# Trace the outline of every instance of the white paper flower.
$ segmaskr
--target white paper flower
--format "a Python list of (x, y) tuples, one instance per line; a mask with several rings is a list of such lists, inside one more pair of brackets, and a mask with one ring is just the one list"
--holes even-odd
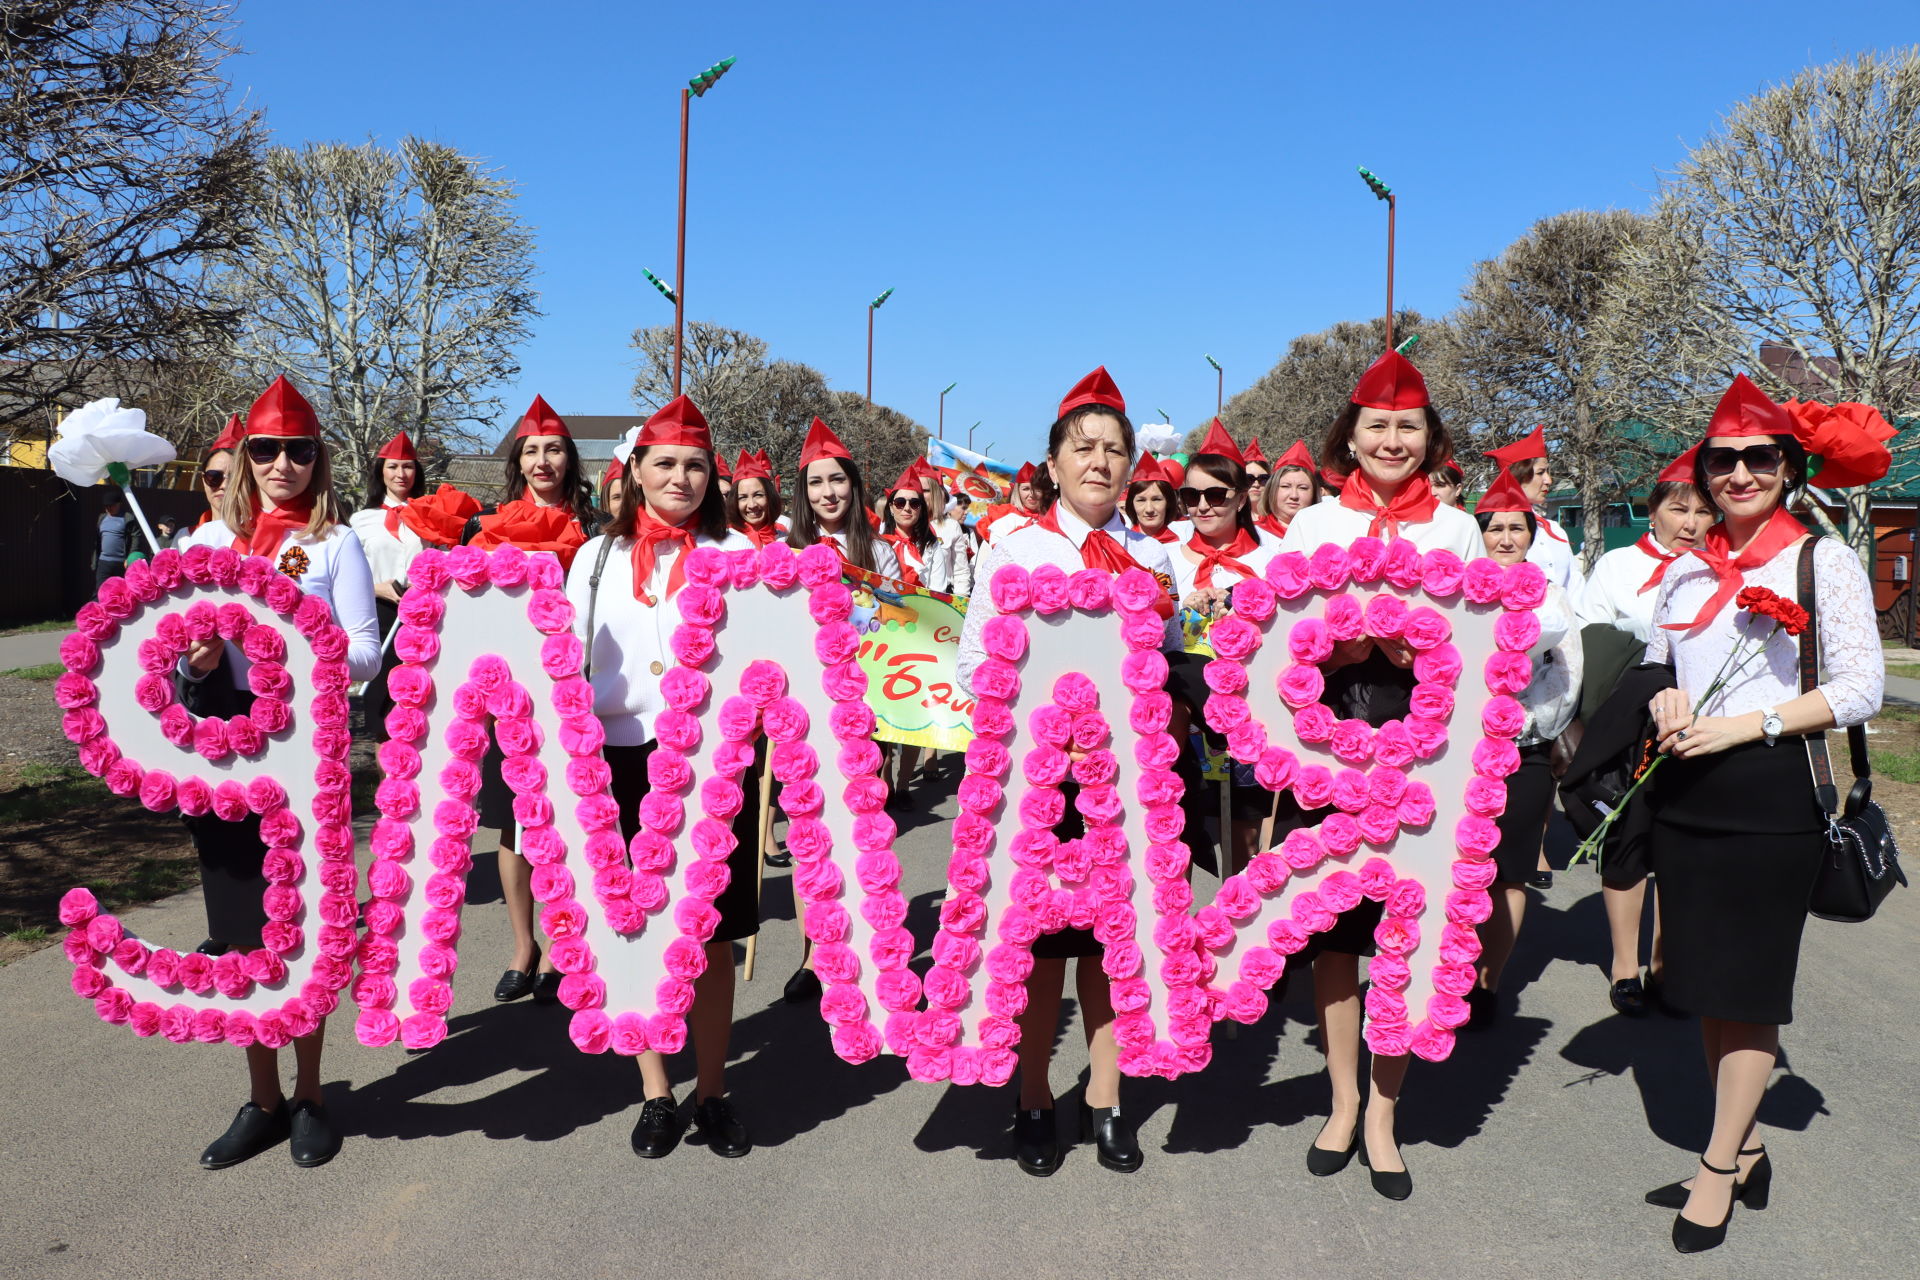
[(1136, 440), (1143, 451), (1159, 454), (1170, 453), (1178, 449), (1182, 434), (1172, 423), (1155, 422), (1141, 425), (1136, 430)]
[(144, 410), (120, 407), (118, 398), (106, 398), (89, 403), (70, 414), (58, 425), (58, 438), (48, 451), (49, 466), (62, 478), (78, 486), (90, 486), (107, 477), (109, 464), (118, 462), (131, 469), (174, 461), (177, 452), (171, 442), (147, 432)]
[(643, 427), (635, 426), (628, 430), (614, 446), (612, 452), (612, 457), (624, 467), (637, 443)]

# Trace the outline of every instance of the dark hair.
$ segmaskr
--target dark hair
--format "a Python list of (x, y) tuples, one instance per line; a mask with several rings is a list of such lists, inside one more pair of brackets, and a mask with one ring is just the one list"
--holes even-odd
[(816, 514), (806, 496), (808, 473), (811, 467), (822, 462), (835, 462), (844, 470), (851, 482), (851, 501), (842, 535), (847, 561), (871, 572), (877, 567), (873, 547), (875, 535), (868, 518), (867, 501), (859, 469), (851, 458), (820, 458), (800, 469), (796, 481), (796, 500), (787, 542), (794, 549), (803, 549), (819, 542), (822, 535)]
[[(1772, 435), (1764, 438), (1781, 447), (1787, 474), (1781, 493), (1780, 506), (1785, 507), (1795, 491), (1807, 482), (1807, 454), (1799, 441), (1791, 435)], [(1694, 459), (1694, 486), (1706, 500), (1709, 507), (1717, 511), (1717, 505), (1712, 500), (1705, 465), (1706, 447), (1704, 443)]]
[[(623, 497), (621, 512), (607, 525), (605, 532), (610, 536), (631, 537), (636, 533), (638, 511), (645, 507), (643, 490), (637, 479), (641, 461), (654, 446), (635, 447), (630, 455), (621, 481)], [(729, 531), (725, 501), (716, 482), (713, 452), (702, 450), (707, 462), (707, 480), (694, 519), (695, 533), (715, 542), (724, 540)]]
[(1662, 506), (1675, 497), (1682, 495), (1690, 495), (1699, 501), (1711, 511), (1713, 507), (1711, 500), (1691, 481), (1661, 481), (1655, 483), (1650, 490), (1647, 506), (1649, 510)]
[(1526, 522), (1530, 537), (1530, 543), (1538, 534), (1538, 519), (1531, 511), (1519, 513), (1511, 512), (1477, 512), (1471, 513), (1484, 536), (1493, 516), (1501, 514), (1522, 514)]
[[(760, 484), (766, 495), (768, 507), (767, 524), (773, 525), (784, 511), (780, 490), (770, 477), (757, 475), (748, 477)], [(725, 498), (728, 525), (738, 529), (744, 529), (746, 525), (738, 504), (739, 487), (742, 481), (736, 478)]]
[[(908, 539), (922, 555), (938, 542), (932, 528), (933, 515), (927, 507), (924, 491), (917, 481), (912, 486), (896, 486), (885, 493), (885, 506), (882, 512), (882, 531), (886, 533), (905, 532)], [(921, 503), (920, 515), (914, 528), (910, 532), (901, 529), (893, 513), (892, 498), (894, 494), (903, 492), (920, 499)]]
[[(364, 509), (380, 508), (384, 505), (386, 490), (384, 479), (384, 464), (390, 460), (374, 456), (370, 464)], [(408, 497), (418, 497), (424, 494), (426, 485), (425, 469), (417, 460), (413, 460), (416, 468)]]
[[(562, 480), (562, 490), (566, 495), (568, 508), (584, 530), (593, 528), (597, 515), (591, 490), (583, 474), (577, 446), (571, 436), (560, 436), (564, 446), (566, 470)], [(514, 440), (505, 460), (505, 503), (526, 497), (527, 483), (520, 466), (524, 438)]]
[(1211, 453), (1200, 453), (1190, 457), (1186, 467), (1185, 475), (1189, 484), (1194, 473), (1198, 471), (1222, 482), (1242, 496), (1243, 501), (1236, 515), (1236, 527), (1251, 534), (1255, 532), (1254, 517), (1248, 499), (1250, 484), (1243, 465), (1224, 455)]
[(1129, 484), (1126, 497), (1122, 505), (1129, 521), (1137, 528), (1139, 521), (1134, 509), (1134, 503), (1137, 496), (1149, 489), (1157, 487), (1162, 490), (1167, 502), (1167, 523), (1185, 518), (1184, 510), (1174, 486), (1168, 480), (1157, 480), (1133, 482)]
[(1532, 481), (1536, 473), (1537, 465), (1542, 459), (1529, 457), (1516, 460), (1508, 465), (1508, 474), (1518, 483), (1524, 485)]
[[(1356, 462), (1349, 454), (1353, 432), (1364, 407), (1350, 402), (1333, 420), (1322, 439), (1320, 450), (1320, 468), (1323, 473), (1336, 477), (1343, 482), (1355, 470)], [(1430, 472), (1453, 459), (1453, 448), (1451, 439), (1436, 409), (1429, 405), (1424, 410), (1428, 434), (1426, 455), (1423, 461), (1423, 469)]]
[[(1049, 430), (1046, 458), (1049, 462), (1056, 456), (1071, 435), (1087, 435), (1083, 423), (1092, 416), (1103, 415), (1116, 419), (1120, 426), (1123, 446), (1130, 466), (1136, 452), (1136, 441), (1134, 427), (1124, 411), (1100, 404), (1078, 406), (1056, 420)], [(1034, 483), (1042, 498), (1041, 511), (1045, 511), (1059, 498), (1059, 491), (1048, 465), (1036, 467)]]

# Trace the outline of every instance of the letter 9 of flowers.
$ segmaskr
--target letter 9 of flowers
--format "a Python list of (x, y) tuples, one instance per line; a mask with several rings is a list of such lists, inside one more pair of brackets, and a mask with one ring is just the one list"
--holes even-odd
[[(574, 1044), (589, 1053), (679, 1049), (701, 967), (757, 737), (767, 738), (834, 1050), (850, 1062), (895, 1052), (917, 1079), (1001, 1083), (1012, 1074), (1034, 938), (1067, 925), (1092, 929), (1104, 945), (1125, 1072), (1173, 1076), (1206, 1066), (1214, 1022), (1257, 1020), (1288, 956), (1364, 897), (1385, 903), (1366, 1011), (1373, 1050), (1444, 1058), (1464, 1018), (1507, 778), (1516, 767), (1530, 614), (1545, 594), (1541, 571), (1367, 540), (1274, 559), (1266, 576), (1234, 587), (1232, 614), (1213, 625), (1205, 718), (1264, 785), (1328, 816), (1255, 858), (1197, 910), (1182, 827), (1156, 585), (1148, 575), (1003, 568), (987, 586), (1002, 614), (989, 626), (931, 969), (919, 979), (864, 676), (837, 556), (827, 547), (690, 554), (687, 586), (663, 605), (677, 614), (639, 835), (623, 842), (570, 605), (553, 556), (514, 549), (425, 551), (412, 564), (401, 616), (361, 928), (347, 756), (345, 636), (324, 608), (264, 562), (221, 551), (164, 552), (105, 585), (63, 645), (57, 694), (84, 767), (158, 812), (260, 817), (267, 853), (263, 947), (215, 959), (147, 944), (76, 888), (60, 904), (75, 989), (109, 1022), (179, 1041), (282, 1044), (333, 1011), (349, 984), (362, 1042), (427, 1047), (446, 1035), (483, 754), (497, 740)], [(1376, 729), (1326, 708), (1320, 667), (1338, 643), (1362, 636), (1400, 640), (1415, 653), (1412, 712)], [(195, 720), (171, 695), (171, 671), (192, 640), (219, 634), (244, 648), (257, 700), (249, 716)], [(1086, 835), (1057, 839), (1071, 777)]]

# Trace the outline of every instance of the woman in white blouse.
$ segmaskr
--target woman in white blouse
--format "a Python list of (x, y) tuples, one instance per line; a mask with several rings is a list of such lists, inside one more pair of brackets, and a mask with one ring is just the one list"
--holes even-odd
[[(639, 807), (649, 790), (647, 762), (655, 747), (654, 720), (665, 709), (660, 678), (674, 661), (668, 642), (680, 619), (668, 601), (685, 584), (685, 555), (698, 546), (749, 551), (753, 543), (726, 525), (726, 502), (714, 481), (712, 441), (707, 424), (692, 400), (682, 395), (649, 417), (625, 467), (623, 509), (606, 534), (586, 542), (574, 560), (565, 584), (582, 641), (588, 647), (596, 714), (604, 724), (606, 759), (625, 841), (639, 834)], [(705, 947), (705, 967), (694, 981), (695, 997), (687, 1018), (697, 1066), (693, 1123), (716, 1155), (741, 1156), (751, 1149), (750, 1137), (726, 1097), (725, 1072), (733, 1013), (734, 942), (758, 932), (756, 880), (758, 806), (751, 769), (740, 781), (749, 792), (732, 826), (738, 843), (728, 860), (729, 881), (713, 904), (721, 920)], [(674, 1149), (687, 1125), (673, 1097), (663, 1055), (650, 1051), (637, 1055), (645, 1099), (631, 1139), (636, 1155), (658, 1159)]]
[[(1485, 555), (1482, 536), (1473, 516), (1436, 500), (1427, 473), (1452, 457), (1452, 443), (1417, 368), (1397, 352), (1387, 352), (1368, 369), (1321, 441), (1321, 473), (1340, 488), (1339, 497), (1303, 508), (1289, 524), (1280, 549), (1310, 554), (1325, 543), (1347, 546), (1362, 536), (1409, 540), (1422, 550), (1447, 549), (1465, 561)], [(1343, 1170), (1363, 1141), (1375, 1191), (1393, 1200), (1409, 1197), (1413, 1186), (1394, 1137), (1395, 1108), (1407, 1066), (1407, 1057), (1372, 1057), (1370, 1093), (1362, 1122), (1361, 1094), (1357, 1082), (1361, 1037), (1360, 956), (1374, 954), (1373, 931), (1381, 916), (1380, 904), (1368, 901), (1351, 910), (1300, 954), (1311, 958), (1315, 999), (1332, 1090), (1332, 1113), (1308, 1152), (1308, 1172), (1323, 1177)], [(1339, 716), (1364, 719), (1376, 726), (1407, 714), (1413, 652), (1401, 642), (1363, 638), (1339, 646), (1323, 668), (1329, 672), (1325, 698)], [(1302, 813), (1284, 796), (1280, 808), (1294, 825), (1314, 826), (1320, 815)]]
[[(1171, 568), (1164, 545), (1126, 526), (1117, 511), (1128, 483), (1135, 438), (1120, 392), (1102, 366), (1081, 380), (1062, 401), (1049, 436), (1047, 465), (1061, 496), (1030, 525), (1008, 532), (989, 545), (978, 564), (978, 589), (970, 598), (957, 657), (958, 680), (971, 695), (973, 676), (986, 656), (981, 635), (997, 612), (989, 588), (996, 570), (1009, 563), (1032, 569), (1051, 564), (1071, 574), (1090, 567), (1117, 574), (1138, 565), (1170, 588)], [(1122, 1173), (1137, 1170), (1143, 1159), (1130, 1119), (1121, 1114), (1118, 1057), (1108, 979), (1101, 966), (1102, 947), (1090, 931), (1070, 928), (1036, 938), (1018, 1049), (1020, 1087), (1015, 1123), (1016, 1159), (1023, 1172), (1047, 1177), (1059, 1167), (1060, 1154), (1049, 1074), (1068, 958), (1076, 961), (1076, 986), (1090, 1060), (1084, 1120), (1094, 1129), (1099, 1163)], [(1068, 795), (1065, 818), (1054, 830), (1063, 841), (1084, 835), (1084, 824)], [(1168, 601), (1167, 649), (1178, 649), (1180, 636)], [(1078, 791), (1070, 781), (1061, 790)]]
[[(425, 492), (425, 478), (412, 443), (405, 432), (399, 432), (383, 445), (372, 461), (366, 490), (367, 506), (350, 517), (350, 527), (361, 543), (373, 575), (376, 609), (382, 636), (390, 634), (397, 621), (398, 602), (406, 587), (406, 576), (413, 557), (425, 547), (419, 535), (400, 518), (407, 501)], [(398, 659), (388, 651), (380, 672), (363, 690), (364, 720), (377, 741), (385, 741), (385, 717), (393, 707), (387, 692), (387, 674)]]
[[(359, 541), (343, 521), (344, 510), (333, 488), (329, 458), (313, 409), (283, 376), (253, 403), (218, 517), (181, 538), (180, 550), (197, 545), (267, 557), (307, 593), (324, 599), (350, 640), (346, 660), (352, 679), (369, 680), (378, 670), (381, 648), (370, 569)], [(229, 1129), (200, 1156), (204, 1168), (227, 1168), (288, 1139), (294, 1164), (307, 1167), (324, 1164), (338, 1152), (342, 1140), (323, 1108), (320, 1071), (325, 1020), (310, 1035), (295, 1038), (296, 1080), (290, 1103), (281, 1088), (278, 1051), (256, 1044), (245, 1048), (252, 1092)], [(259, 948), (265, 920), (262, 867), (266, 852), (257, 815), (231, 824), (208, 813), (188, 821), (199, 857), (210, 936), (200, 949), (211, 954)], [(183, 702), (200, 715), (242, 714), (253, 702), (248, 676), (251, 666), (238, 647), (217, 637), (196, 643), (182, 660)]]
[(832, 543), (847, 565), (887, 579), (898, 579), (901, 570), (893, 547), (878, 536), (867, 519), (867, 498), (859, 471), (843, 441), (817, 416), (812, 422), (801, 453), (791, 528), (786, 541), (797, 550), (822, 542)]
[(886, 493), (881, 537), (894, 551), (899, 568), (899, 580), (903, 583), (945, 593), (950, 591), (950, 563), (947, 548), (934, 531), (923, 491), (915, 468), (910, 466)]
[[(1535, 612), (1541, 632), (1528, 654), (1533, 664), (1533, 679), (1516, 698), (1526, 710), (1526, 723), (1515, 741), (1520, 753), (1521, 767), (1506, 780), (1506, 804), (1498, 820), (1501, 839), (1495, 853), (1497, 877), (1491, 888), (1494, 912), (1480, 927), (1482, 946), (1476, 985), (1467, 998), (1473, 1013), (1469, 1027), (1482, 1027), (1493, 1018), (1502, 973), (1516, 943), (1527, 905), (1526, 882), (1534, 872), (1553, 805), (1555, 782), (1550, 760), (1553, 741), (1571, 724), (1578, 707), (1583, 658), (1581, 639), (1565, 592), (1549, 581), (1546, 598)], [(1489, 558), (1508, 566), (1525, 562), (1539, 526), (1529, 495), (1504, 471), (1474, 509)]]
[[(1710, 1249), (1723, 1242), (1736, 1199), (1763, 1208), (1772, 1178), (1764, 1147), (1754, 1142), (1756, 1112), (1776, 1061), (1780, 1025), (1791, 1021), (1793, 985), (1809, 896), (1826, 846), (1825, 821), (1811, 781), (1806, 734), (1863, 723), (1880, 708), (1885, 673), (1870, 584), (1857, 556), (1837, 540), (1819, 540), (1813, 551), (1818, 648), (1827, 678), (1808, 693), (1799, 692), (1798, 641), (1737, 606), (1742, 587), (1765, 587), (1793, 601), (1806, 529), (1786, 511), (1788, 498), (1807, 476), (1807, 455), (1791, 417), (1741, 375), (1716, 408), (1696, 461), (1696, 482), (1723, 516), (1698, 547), (1670, 567), (1659, 595), (1648, 661), (1673, 663), (1677, 685), (1650, 702), (1662, 750), (1674, 758), (1654, 774), (1650, 856), (1661, 902), (1666, 959), (1663, 987), (1667, 1002), (1699, 1016), (1716, 1105), (1710, 1138), (1694, 1178), (1649, 1192), (1648, 1202), (1678, 1209), (1672, 1240), (1682, 1253)], [(1825, 471), (1841, 484), (1868, 483), (1884, 475), (1889, 459), (1884, 445), (1856, 441), (1847, 481), (1830, 453)], [(1693, 708), (1733, 649), (1765, 635), (1761, 656), (1739, 667), (1696, 717)]]

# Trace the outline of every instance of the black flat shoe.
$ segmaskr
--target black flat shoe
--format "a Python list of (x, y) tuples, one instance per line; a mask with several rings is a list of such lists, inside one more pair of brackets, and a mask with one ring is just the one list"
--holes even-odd
[(1119, 1107), (1093, 1108), (1082, 1102), (1083, 1137), (1091, 1136), (1096, 1143), (1098, 1161), (1101, 1166), (1117, 1172), (1130, 1173), (1139, 1169), (1144, 1161), (1132, 1123), (1124, 1117)]
[(536, 972), (530, 985), (534, 1003), (541, 1005), (550, 1005), (559, 1003), (558, 993), (562, 977), (558, 971)]
[(1307, 1169), (1311, 1175), (1319, 1177), (1333, 1176), (1345, 1169), (1359, 1149), (1361, 1122), (1356, 1120), (1349, 1145), (1343, 1150), (1337, 1151), (1324, 1148), (1317, 1145), (1310, 1145), (1307, 1155)]
[(290, 1154), (295, 1165), (304, 1168), (317, 1167), (331, 1161), (341, 1148), (342, 1136), (331, 1124), (324, 1107), (320, 1103), (304, 1100), (293, 1104), (291, 1118)]
[[(1687, 1219), (1682, 1215), (1676, 1215), (1672, 1229), (1672, 1242), (1677, 1251), (1684, 1254), (1700, 1253), (1719, 1247), (1725, 1240), (1729, 1223), (1736, 1203), (1739, 1198), (1737, 1185), (1730, 1195), (1726, 1213), (1717, 1225), (1701, 1224)], [(1723, 1170), (1710, 1165), (1703, 1158), (1700, 1163), (1703, 1170), (1725, 1176), (1737, 1176), (1738, 1168)]]
[(287, 1139), (290, 1132), (289, 1109), (284, 1098), (275, 1109), (268, 1111), (250, 1101), (241, 1107), (227, 1130), (205, 1149), (200, 1158), (200, 1166), (209, 1170), (224, 1169), (245, 1161)]
[(1014, 1124), (1017, 1163), (1022, 1171), (1036, 1177), (1050, 1176), (1060, 1167), (1061, 1155), (1057, 1135), (1054, 1108), (1016, 1110)]
[(658, 1159), (670, 1153), (679, 1142), (686, 1126), (671, 1095), (663, 1098), (653, 1098), (645, 1100), (631, 1136), (631, 1144), (635, 1154), (643, 1158)]
[(724, 1158), (736, 1158), (748, 1154), (753, 1148), (747, 1128), (733, 1112), (727, 1097), (716, 1096), (696, 1103), (692, 1125), (713, 1153)]
[[(1358, 1156), (1363, 1166), (1368, 1167), (1373, 1190), (1382, 1197), (1397, 1201), (1404, 1201), (1410, 1197), (1413, 1187), (1410, 1171), (1387, 1172), (1372, 1169), (1362, 1140), (1359, 1145)], [(1356, 1141), (1360, 1140), (1356, 1130)]]
[(811, 1002), (816, 1003), (821, 999), (823, 990), (821, 981), (813, 971), (803, 967), (795, 972), (788, 980), (783, 989), (783, 998), (787, 1003), (798, 1004)]
[(1550, 890), (1553, 884), (1553, 871), (1538, 871), (1529, 876), (1526, 883), (1533, 888), (1543, 891)]
[(230, 948), (227, 943), (208, 937), (195, 949), (198, 953), (216, 957), (225, 954)]
[(540, 957), (540, 949), (536, 946), (533, 959), (526, 970), (510, 969), (504, 971), (494, 990), (494, 999), (498, 1002), (508, 1002), (520, 999), (533, 992), (535, 984), (535, 973)]
[(785, 868), (792, 866), (792, 858), (790, 853), (783, 849), (778, 849), (767, 854), (765, 858), (765, 864), (770, 867)]
[(1645, 1017), (1649, 1010), (1645, 991), (1638, 976), (1632, 978), (1616, 981), (1611, 986), (1609, 994), (1610, 1003), (1617, 1012), (1627, 1017), (1640, 1018)]
[[(1766, 1209), (1769, 1203), (1772, 1168), (1766, 1149), (1762, 1147), (1742, 1150), (1739, 1155), (1756, 1155), (1760, 1157), (1736, 1185), (1734, 1196), (1746, 1208), (1757, 1211)], [(1678, 1210), (1683, 1208), (1690, 1194), (1690, 1188), (1684, 1180), (1657, 1188), (1645, 1194), (1645, 1202), (1659, 1208)]]

